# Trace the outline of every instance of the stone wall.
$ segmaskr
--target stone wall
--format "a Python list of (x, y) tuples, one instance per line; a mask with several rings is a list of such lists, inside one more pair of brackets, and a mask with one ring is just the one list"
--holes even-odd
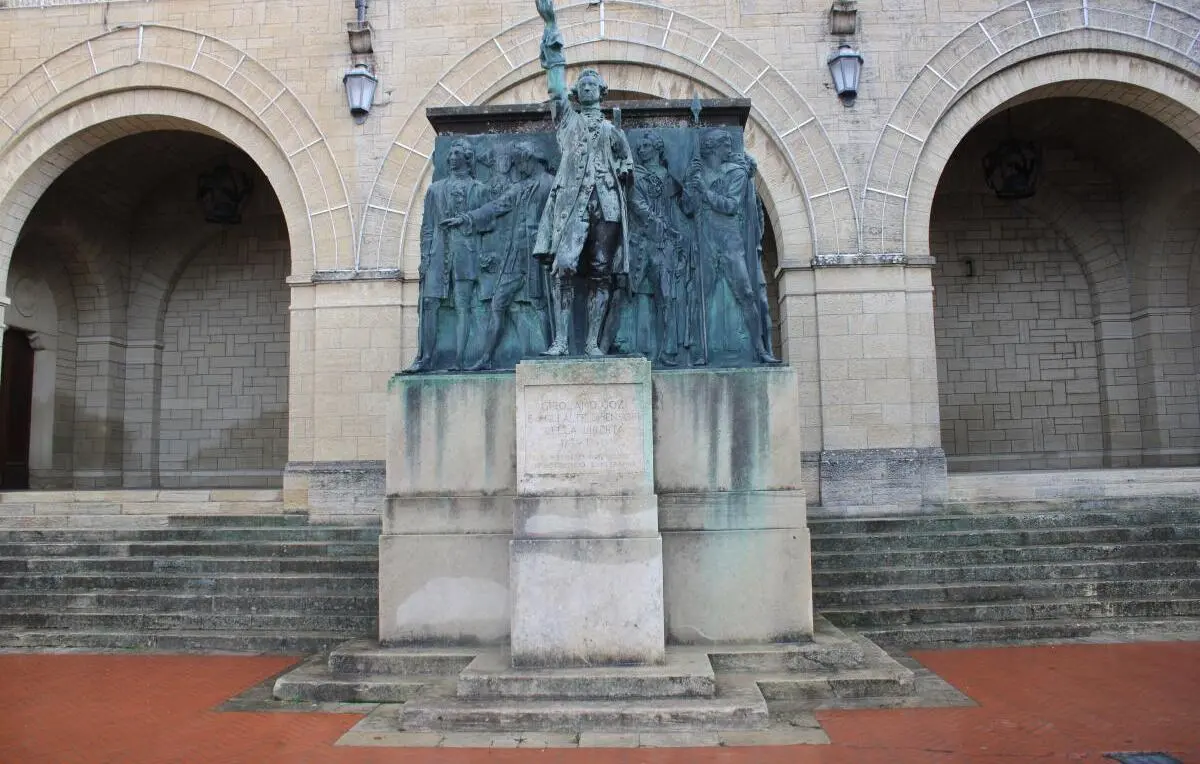
[(192, 259), (174, 286), (163, 319), (159, 481), (164, 487), (281, 485), (282, 470), (287, 459), (288, 290), (284, 281), (287, 264), (287, 240), (270, 237), (248, 236), (217, 241)]
[[(911, 476), (905, 502), (936, 500), (942, 433), (934, 340), (930, 219), (934, 189), (954, 148), (986, 116), (1016, 101), (1068, 96), (1128, 105), (1157, 119), (1185, 152), (1200, 146), (1194, 99), (1200, 18), (1191, 6), (1171, 9), (1148, 0), (859, 2), (855, 44), (867, 57), (856, 103), (848, 106), (833, 95), (825, 59), (841, 40), (829, 32), (828, 5), (762, 0), (688, 0), (660, 5), (611, 0), (563, 6), (570, 62), (600, 62), (613, 87), (635, 97), (749, 97), (755, 105), (746, 141), (760, 162), (759, 188), (776, 238), (782, 350), (799, 375), (805, 489), (818, 502), (825, 482), (836, 501), (882, 500), (875, 488), (899, 472)], [(416, 345), (416, 234), (433, 141), (425, 107), (537, 100), (545, 96), (535, 51), (541, 27), (530, 0), (372, 4), (368, 11), (380, 88), (368, 120), (358, 125), (348, 115), (340, 77), (352, 62), (345, 31), (354, 3), (158, 0), (153, 1), (0, 6), (0, 262), (11, 253), (35, 203), (64, 171), (115, 138), (164, 128), (220, 136), (243, 152), (278, 199), (289, 246), (288, 499), (292, 506), (310, 507), (316, 489), (324, 506), (378, 512), (386, 377), (411, 359)], [(1090, 169), (1059, 164), (1070, 204), (1045, 197), (1035, 215), (1044, 225), (1022, 239), (1049, 258), (1052, 239), (1072, 250), (1090, 287), (1091, 313), (1086, 317), (1065, 269), (1054, 321), (1092, 321), (1093, 361), (1080, 346), (1076, 361), (1093, 364), (1099, 403), (1078, 369), (1064, 406), (1099, 407), (1100, 450), (1107, 464), (1195, 463), (1198, 441), (1195, 377), (1200, 298), (1190, 210), (1161, 220), (1140, 211), (1170, 207), (1186, 195), (1164, 171), (1120, 178), (1121, 199), (1083, 177)], [(60, 386), (74, 369), (69, 452), (55, 446), (55, 471), (78, 485), (152, 486), (158, 474), (156, 372), (164, 349), (140, 318), (177, 273), (146, 268), (156, 245), (143, 240), (128, 260), (108, 256), (70, 260), (81, 342), (59, 354)], [(1051, 442), (1038, 448), (1091, 447), (1097, 424), (1081, 409), (1047, 418)], [(1028, 411), (1012, 421), (1014, 445), (975, 453), (981, 466), (1024, 445)], [(856, 299), (889, 304), (849, 326), (836, 305)], [(1163, 141), (1124, 141), (1109, 150), (1136, 165)], [(879, 478), (871, 485), (836, 482), (865, 458)], [(120, 170), (96, 185), (118, 195), (128, 173)], [(105, 222), (88, 219), (85, 242), (100, 241)], [(1095, 132), (1105, 117), (1070, 135), (1087, 143)], [(95, 204), (85, 199), (73, 208), (78, 223)], [(1008, 438), (1008, 427), (970, 431)], [(166, 227), (145, 216), (132, 229)], [(960, 278), (946, 262), (936, 278)], [(1190, 293), (1170, 290), (1191, 280)]]
[(942, 438), (950, 468), (969, 470), (1092, 467), (1101, 466), (1102, 439), (1097, 361), (1090, 299), (1084, 274), (1069, 248), (1039, 220), (985, 193), (964, 198), (966, 209), (945, 210), (934, 233), (936, 294), (935, 314), (938, 345)]

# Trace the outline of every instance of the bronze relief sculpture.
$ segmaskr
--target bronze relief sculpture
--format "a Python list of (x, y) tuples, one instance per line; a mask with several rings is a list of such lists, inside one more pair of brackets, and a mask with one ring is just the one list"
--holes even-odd
[(435, 173), (425, 199), (421, 241), (419, 354), (407, 372), (511, 369), (522, 357), (633, 354), (649, 356), (657, 367), (773, 365), (771, 322), (762, 265), (763, 212), (754, 187), (755, 161), (740, 148), (748, 102), (705, 102), (743, 110), (738, 124), (725, 117), (701, 123), (702, 102), (694, 98), (688, 121), (686, 102), (629, 102), (630, 124), (623, 127), (620, 108), (603, 109), (608, 87), (598, 70), (584, 67), (568, 89), (563, 39), (552, 0), (534, 0), (544, 25), (540, 56), (550, 99), (545, 106), (445, 108), (437, 118), (458, 121), (439, 131), (434, 153)]

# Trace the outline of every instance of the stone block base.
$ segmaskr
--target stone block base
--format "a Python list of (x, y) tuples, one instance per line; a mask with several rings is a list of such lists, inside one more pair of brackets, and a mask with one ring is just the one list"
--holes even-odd
[(594, 699), (613, 700), (637, 698), (712, 697), (716, 694), (715, 676), (709, 659), (703, 652), (668, 650), (663, 664), (627, 666), (597, 666), (549, 669), (543, 668), (518, 668), (511, 666), (508, 657), (499, 651), (481, 652), (473, 662), (459, 673), (456, 692), (458, 698), (472, 700), (493, 700), (505, 698), (530, 700), (547, 699)]
[(494, 644), (503, 642), (509, 634), (509, 534), (448, 534), (444, 535), (384, 535), (380, 537), (379, 626), (381, 643), (388, 645), (419, 643), (429, 645), (469, 644)]
[(663, 532), (667, 634), (672, 643), (695, 644), (798, 641), (809, 639), (813, 632), (810, 566), (810, 542), (807, 528), (765, 530), (689, 531)]
[(548, 667), (658, 663), (664, 659), (663, 572), (663, 539), (653, 538), (565, 539), (519, 539), (511, 541), (510, 586), (512, 601), (511, 641), (513, 666)]
[(384, 503), (384, 461), (361, 460), (357, 461), (291, 462), (286, 466), (283, 481), (285, 503), (291, 511), (308, 511), (313, 522), (343, 523), (354, 522), (374, 523), (379, 521)]
[(876, 507), (878, 513), (911, 511), (923, 504), (940, 503), (946, 498), (947, 486), (946, 453), (940, 448), (884, 448), (879, 449), (827, 450), (822, 452), (820, 458), (820, 476), (821, 506), (826, 514), (837, 512), (837, 508), (844, 508), (851, 515)]

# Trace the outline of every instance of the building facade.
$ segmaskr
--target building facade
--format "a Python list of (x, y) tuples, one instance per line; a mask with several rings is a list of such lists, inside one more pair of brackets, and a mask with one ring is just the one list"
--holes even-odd
[[(831, 512), (899, 510), (940, 501), (954, 472), (1200, 466), (1200, 5), (1194, 0), (937, 0), (921, 3), (768, 0), (592, 1), (560, 6), (568, 62), (602, 69), (614, 98), (750, 98), (746, 146), (757, 157), (779, 349), (800, 375), (801, 461), (809, 502)], [(334, 519), (374, 518), (383, 504), (387, 381), (415, 355), (421, 199), (430, 180), (434, 133), (424, 114), (428, 107), (539, 102), (546, 96), (538, 55), (542, 26), (532, 2), (370, 3), (360, 24), (352, 2), (177, 0), (107, 3), (0, 0), (0, 252), (4, 333), (4, 489), (282, 488), (284, 507)], [(826, 60), (844, 42), (866, 59), (855, 100), (835, 95)], [(343, 75), (362, 62), (380, 79), (369, 115), (356, 121), (347, 106)], [(1037, 184), (1031, 196), (1005, 186), (1013, 161)]]

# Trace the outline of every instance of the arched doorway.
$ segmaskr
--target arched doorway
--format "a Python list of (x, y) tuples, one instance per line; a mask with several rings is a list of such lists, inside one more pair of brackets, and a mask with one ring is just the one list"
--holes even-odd
[(36, 332), (44, 349), (34, 348), (35, 401), (48, 400), (52, 414), (32, 421), (31, 444), (48, 444), (41, 462), (31, 456), (31, 485), (35, 488), (167, 487), (278, 487), (287, 457), (288, 292), (289, 242), (280, 202), (262, 171), (238, 147), (210, 135), (182, 130), (154, 130), (114, 139), (76, 161), (45, 190), (25, 221), (13, 253), (8, 282), (13, 308), (8, 311), (8, 326)]
[[(1123, 466), (1179, 466), (1200, 464), (1200, 396), (1196, 350), (1197, 294), (1188, 286), (1200, 266), (1199, 153), (1172, 130), (1139, 111), (1110, 102), (1082, 97), (1043, 97), (997, 110), (968, 133), (948, 161), (934, 195), (929, 233), (930, 250), (937, 261), (933, 275), (942, 439), (950, 471), (1033, 470)], [(1017, 147), (1038, 159), (1036, 190), (1025, 196), (984, 175)]]

